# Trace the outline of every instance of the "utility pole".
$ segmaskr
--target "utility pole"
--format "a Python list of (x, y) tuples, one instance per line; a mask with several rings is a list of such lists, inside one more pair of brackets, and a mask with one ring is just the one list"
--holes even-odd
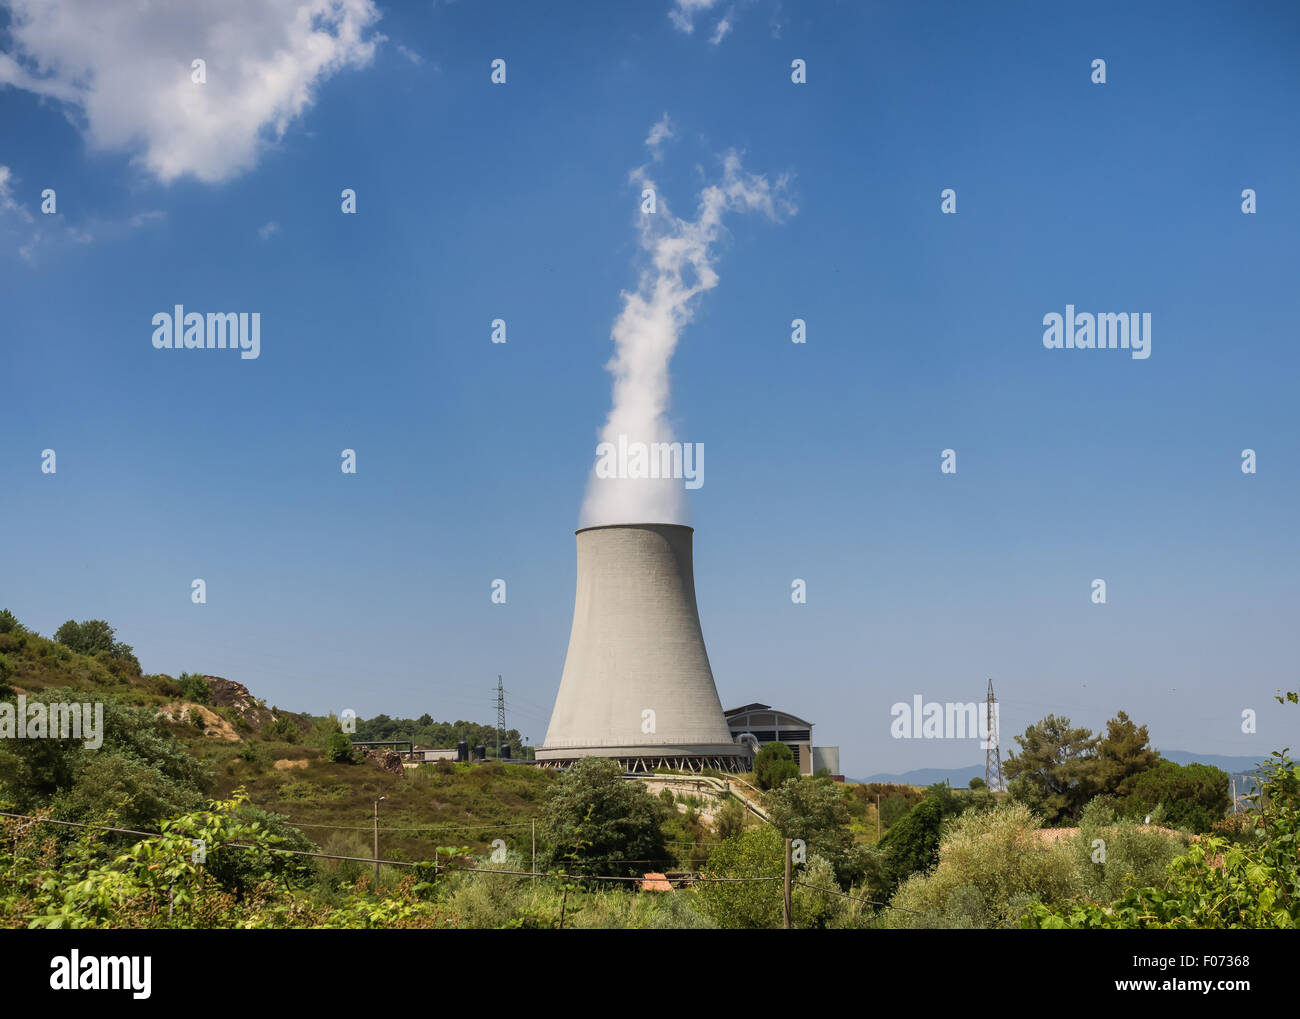
[(1234, 815), (1237, 811), (1237, 796), (1236, 791), (1235, 774), (1231, 778), (1232, 806)]
[(378, 811), (378, 803), (387, 798), (381, 795), (374, 803), (373, 857), (374, 859), (374, 883), (377, 890), (380, 875), (379, 852)]
[(532, 842), (532, 861), (531, 870), (533, 875), (532, 880), (534, 887), (536, 883), (536, 849), (535, 826), (535, 819), (531, 820)]
[(784, 929), (791, 929), (791, 921), (792, 891), (791, 887), (792, 877), (792, 840), (787, 838), (784, 842), (785, 855), (784, 870), (783, 905)]
[(986, 765), (985, 784), (993, 792), (1004, 792), (1004, 783), (1002, 771), (998, 733), (998, 710), (991, 677), (988, 681), (986, 707)]
[(882, 823), (881, 814), (881, 798), (879, 792), (876, 797), (877, 801), (877, 842), (881, 841), (881, 827)]
[(501, 752), (504, 736), (506, 719), (504, 690), (502, 684), (502, 678), (499, 674), (497, 692), (497, 760), (501, 761)]

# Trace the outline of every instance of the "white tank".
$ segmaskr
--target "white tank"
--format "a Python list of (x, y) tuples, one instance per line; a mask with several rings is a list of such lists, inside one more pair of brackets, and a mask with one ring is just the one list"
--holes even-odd
[(666, 767), (690, 769), (746, 770), (750, 765), (749, 749), (733, 741), (721, 707), (701, 630), (693, 580), (692, 527), (673, 524), (627, 524), (584, 528), (577, 531), (577, 578), (573, 624), (560, 686), (545, 740), (535, 755), (541, 763), (563, 764), (585, 756), (616, 757), (632, 771)]

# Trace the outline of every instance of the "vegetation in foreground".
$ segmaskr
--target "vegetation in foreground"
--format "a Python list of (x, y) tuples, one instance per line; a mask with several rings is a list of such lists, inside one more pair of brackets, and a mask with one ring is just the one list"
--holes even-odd
[[(771, 825), (756, 822), (739, 799), (710, 801), (670, 782), (655, 796), (607, 761), (590, 760), (562, 775), (497, 763), (473, 767), (442, 762), (397, 774), (356, 754), (335, 720), (269, 709), (237, 685), (202, 675), (147, 676), (107, 623), (68, 621), (53, 641), (29, 632), (8, 611), (0, 612), (0, 702), (20, 692), (50, 701), (96, 699), (105, 705), (104, 745), (92, 752), (76, 740), (6, 740), (0, 744), (0, 810), (22, 816), (0, 818), (0, 927), (780, 927), (785, 839), (798, 840), (792, 925), (817, 928), (962, 927), (1295, 927), (1300, 919), (1300, 769), (1281, 751), (1265, 766), (1248, 810), (1225, 817), (1226, 785), (1212, 769), (1163, 762), (1149, 747), (1146, 730), (1119, 713), (1098, 736), (1051, 716), (1027, 729), (1008, 765), (1010, 791), (868, 786), (793, 776), (780, 749), (767, 753), (755, 775)], [(640, 876), (651, 870), (699, 872), (695, 885), (672, 892), (639, 891)], [(383, 864), (375, 876), (365, 815), (384, 796)], [(539, 875), (533, 876), (533, 823)]]

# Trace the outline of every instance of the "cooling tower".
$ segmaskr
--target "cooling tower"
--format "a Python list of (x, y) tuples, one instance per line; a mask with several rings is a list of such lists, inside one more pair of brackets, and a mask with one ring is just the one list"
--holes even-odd
[(693, 579), (692, 527), (670, 524), (629, 524), (583, 528), (577, 531), (577, 579), (573, 622), (562, 678), (544, 744), (535, 752), (539, 762), (559, 767), (585, 756), (616, 758), (631, 771), (649, 771), (658, 766), (692, 771), (707, 767), (730, 771), (748, 770), (751, 751), (733, 741), (720, 704), (701, 631)]

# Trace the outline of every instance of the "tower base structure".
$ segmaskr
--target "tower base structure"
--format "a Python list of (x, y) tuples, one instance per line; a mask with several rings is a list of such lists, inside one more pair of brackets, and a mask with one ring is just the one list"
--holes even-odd
[(656, 749), (644, 746), (630, 747), (555, 748), (545, 747), (536, 749), (536, 761), (539, 766), (548, 769), (566, 769), (584, 757), (597, 757), (615, 760), (629, 773), (649, 773), (663, 769), (696, 773), (711, 770), (727, 773), (743, 773), (752, 770), (753, 758), (748, 748), (738, 744), (705, 747), (665, 747)]

